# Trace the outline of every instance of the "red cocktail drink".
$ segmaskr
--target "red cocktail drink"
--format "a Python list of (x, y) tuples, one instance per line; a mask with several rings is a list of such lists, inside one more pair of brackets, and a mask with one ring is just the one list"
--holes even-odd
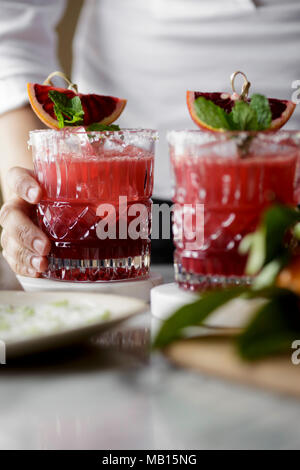
[[(183, 287), (194, 290), (212, 287), (250, 283), (251, 279), (245, 275), (246, 257), (241, 255), (238, 250), (240, 242), (245, 235), (255, 230), (260, 220), (261, 214), (266, 207), (273, 203), (296, 205), (297, 170), (299, 154), (299, 149), (291, 133), (264, 134), (250, 135), (246, 133), (217, 135), (195, 131), (169, 132), (170, 152), (175, 182), (174, 200), (175, 204), (174, 223), (175, 245), (175, 273), (178, 283)], [(184, 213), (192, 214), (188, 220), (184, 221)]]
[(35, 174), (43, 189), (43, 196), (37, 210), (39, 223), (52, 242), (52, 248), (49, 258), (49, 267), (44, 276), (54, 279), (78, 281), (100, 281), (147, 277), (150, 263), (150, 244), (151, 198), (153, 182), (154, 147), (157, 133), (150, 130), (127, 130), (116, 132), (87, 132), (82, 129), (69, 129), (61, 131), (35, 131), (31, 133), (30, 140), (33, 150)]

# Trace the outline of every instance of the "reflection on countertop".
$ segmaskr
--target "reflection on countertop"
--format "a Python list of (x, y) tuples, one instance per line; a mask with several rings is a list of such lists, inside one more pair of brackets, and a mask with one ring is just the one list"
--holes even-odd
[[(19, 359), (0, 367), (0, 449), (220, 449), (239, 448), (273, 449), (299, 448), (300, 420), (300, 401), (172, 367), (160, 353), (150, 354), (151, 317), (149, 312), (132, 319), (116, 329), (94, 338), (81, 346)], [(6, 264), (0, 258), (0, 274), (1, 288), (19, 288)], [(159, 267), (154, 269), (161, 272), (167, 281), (172, 280), (172, 267)]]

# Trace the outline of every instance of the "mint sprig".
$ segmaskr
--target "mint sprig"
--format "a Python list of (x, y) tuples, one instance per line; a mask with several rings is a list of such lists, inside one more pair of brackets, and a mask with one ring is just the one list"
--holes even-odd
[(120, 131), (120, 127), (119, 126), (114, 124), (108, 125), (101, 124), (97, 123), (93, 123), (87, 127), (87, 131), (91, 131), (89, 132), (96, 131), (109, 131), (111, 132), (116, 131)]
[(50, 90), (48, 96), (53, 101), (54, 105), (54, 112), (58, 121), (59, 128), (72, 125), (79, 125), (83, 123), (84, 113), (79, 95), (72, 98), (70, 98), (63, 93), (59, 92), (56, 90)]
[(245, 131), (258, 131), (258, 119), (256, 110), (251, 107), (247, 102), (243, 101), (236, 101), (232, 110), (229, 116), (232, 123), (232, 130)]
[[(81, 101), (78, 95), (73, 97), (74, 98), (69, 98), (67, 95), (56, 90), (50, 90), (48, 95), (54, 104), (54, 112), (56, 117), (58, 121), (59, 128), (63, 128), (67, 126), (77, 126), (83, 124), (84, 112)], [(101, 124), (97, 123), (92, 123), (87, 127), (87, 131), (119, 131), (120, 127), (114, 124), (108, 125)]]
[(272, 113), (270, 107), (269, 101), (268, 100), (265, 96), (258, 94), (253, 94), (251, 98), (250, 104), (250, 108), (251, 108), (256, 112), (258, 125), (258, 130), (264, 130), (269, 129), (272, 121)]
[(231, 123), (229, 118), (229, 114), (225, 112), (225, 110), (206, 98), (200, 96), (196, 99), (194, 104), (197, 115), (201, 121), (205, 122), (209, 126), (216, 129), (227, 130), (232, 130)]
[(198, 97), (195, 101), (195, 108), (198, 118), (212, 128), (227, 131), (261, 131), (269, 128), (272, 120), (272, 114), (268, 100), (265, 96), (258, 94), (254, 94), (251, 98), (250, 102), (241, 100), (235, 102), (231, 112), (227, 113), (224, 109), (202, 96)]

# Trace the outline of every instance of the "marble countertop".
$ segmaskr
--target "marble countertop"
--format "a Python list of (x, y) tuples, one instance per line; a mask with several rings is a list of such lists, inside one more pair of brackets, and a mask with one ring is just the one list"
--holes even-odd
[[(0, 367), (0, 449), (233, 449), (277, 449), (300, 448), (300, 402), (296, 400), (173, 367), (159, 354), (149, 355), (148, 348), (150, 339), (151, 317), (149, 312), (139, 316), (115, 330), (107, 333), (80, 347), (16, 360)], [(0, 262), (0, 289), (21, 289), (15, 277), (1, 257)], [(155, 266), (155, 270), (162, 273), (166, 282), (172, 280), (172, 266)]]

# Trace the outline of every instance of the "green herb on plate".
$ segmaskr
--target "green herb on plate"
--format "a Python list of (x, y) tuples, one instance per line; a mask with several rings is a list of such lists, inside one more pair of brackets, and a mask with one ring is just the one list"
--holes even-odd
[(111, 317), (111, 311), (107, 310), (105, 310), (101, 316), (101, 320), (105, 321), (110, 319)]
[(69, 301), (66, 299), (63, 300), (54, 302), (51, 303), (51, 306), (58, 307), (68, 307), (69, 305)]

